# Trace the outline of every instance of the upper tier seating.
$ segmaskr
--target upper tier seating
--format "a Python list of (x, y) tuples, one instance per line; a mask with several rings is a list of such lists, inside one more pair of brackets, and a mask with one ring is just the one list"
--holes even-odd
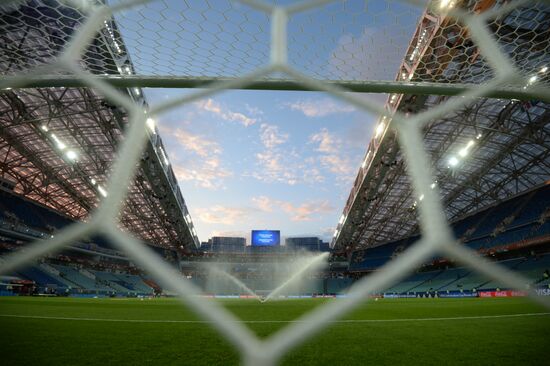
[[(465, 245), (475, 250), (492, 248), (550, 234), (550, 221), (546, 220), (545, 214), (550, 210), (550, 184), (541, 187), (534, 191), (528, 192), (481, 211), (455, 222), (451, 225), (456, 237), (462, 239)], [(411, 237), (364, 250), (359, 250), (352, 253), (349, 269), (355, 271), (375, 270), (383, 265), (397, 254), (399, 250), (404, 249), (416, 241), (418, 237)]]
[(6, 213), (12, 213), (23, 223), (36, 229), (43, 229), (45, 230), (50, 227), (61, 228), (70, 224), (72, 220), (46, 207), (0, 189), (0, 214), (6, 217)]

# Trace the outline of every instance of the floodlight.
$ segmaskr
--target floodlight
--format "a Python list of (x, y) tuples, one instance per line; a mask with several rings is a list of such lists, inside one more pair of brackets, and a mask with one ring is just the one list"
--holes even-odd
[(75, 151), (71, 150), (67, 151), (66, 155), (68, 159), (73, 161), (77, 159), (78, 157), (77, 153)]
[(385, 128), (385, 125), (382, 121), (377, 127), (375, 133), (375, 137), (377, 138), (383, 133)]
[(152, 133), (156, 133), (155, 131), (155, 127), (156, 123), (154, 119), (152, 118), (147, 118), (146, 120), (146, 124), (149, 129)]
[(448, 161), (449, 165), (454, 167), (455, 166), (459, 163), (459, 161), (456, 157), (452, 156), (453, 157), (450, 157)]
[(98, 191), (103, 197), (107, 197), (107, 193), (103, 187), (99, 185), (97, 187)]

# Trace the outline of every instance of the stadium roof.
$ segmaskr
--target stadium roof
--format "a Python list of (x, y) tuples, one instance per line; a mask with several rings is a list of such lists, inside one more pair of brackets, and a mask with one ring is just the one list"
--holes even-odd
[[(550, 175), (550, 104), (538, 100), (524, 101), (491, 98), (482, 98), (442, 118), (431, 122), (424, 130), (424, 146), (430, 155), (436, 178), (428, 189), (436, 189), (440, 191), (448, 219), (452, 222), (472, 212), (544, 183)], [(389, 121), (381, 118), (349, 196), (331, 245), (336, 249), (348, 250), (375, 246), (409, 236), (418, 231), (416, 206), (423, 196), (413, 196), (403, 157), (395, 133), (387, 128)], [(491, 78), (492, 73), (479, 50), (469, 38), (468, 31), (449, 17), (426, 10), (419, 23), (395, 80), (479, 84)], [(529, 80), (524, 89), (536, 83), (549, 82), (550, 75), (550, 6), (538, 4), (519, 8), (492, 21), (489, 25), (500, 45)], [(412, 113), (433, 107), (453, 97), (391, 94), (387, 97), (386, 108), (390, 111)], [(495, 1), (459, 2), (455, 6), (468, 6), (472, 12), (482, 12), (499, 4)]]
[[(16, 191), (77, 219), (84, 219), (103, 193), (104, 184), (127, 121), (125, 112), (89, 88), (79, 87), (78, 78), (49, 70), (46, 85), (58, 77), (62, 86), (2, 91), (0, 95), (0, 154), (3, 178), (16, 181)], [(173, 2), (162, 0), (121, 14), (106, 22), (80, 61), (85, 69), (124, 89), (134, 101), (147, 107), (139, 85), (160, 86), (197, 86), (220, 77), (234, 77), (260, 66), (269, 54), (269, 29), (267, 16), (242, 15), (233, 2)], [(426, 126), (424, 140), (437, 175), (432, 188), (441, 191), (449, 220), (453, 221), (473, 211), (538, 185), (550, 178), (548, 104), (537, 100), (522, 102), (506, 99), (483, 98)], [(409, 4), (391, 2), (371, 2), (368, 7), (359, 11), (347, 2), (328, 4), (313, 14), (302, 14), (292, 18), (288, 26), (306, 33), (307, 44), (289, 45), (290, 64), (311, 77), (339, 81), (355, 90), (362, 90), (361, 81), (380, 74), (382, 80), (400, 61), (391, 55), (399, 52), (402, 38), (410, 39), (410, 30), (403, 19), (416, 19), (420, 11)], [(332, 244), (337, 249), (370, 247), (407, 236), (417, 231), (416, 206), (423, 196), (413, 197), (395, 133), (388, 126), (390, 121), (381, 119), (349, 196)], [(190, 217), (158, 134), (151, 122), (152, 128), (142, 163), (121, 218), (122, 225), (152, 244), (166, 246), (199, 246)], [(393, 85), (404, 90), (409, 82), (438, 82), (438, 86), (479, 84), (493, 77), (490, 69), (465, 29), (449, 17), (424, 11), (395, 78), (399, 83), (379, 84), (387, 90)], [(16, 2), (0, 10), (0, 74), (12, 75), (49, 62), (58, 54), (85, 17), (80, 11), (60, 4), (59, 0), (28, 0), (22, 5)], [(550, 63), (548, 45), (550, 21), (548, 5), (538, 3), (519, 8), (492, 21), (490, 26), (500, 44), (530, 81), (525, 87), (548, 81)], [(449, 96), (390, 94), (386, 103), (387, 110), (411, 113), (429, 108), (453, 97)], [(322, 26), (337, 16), (343, 17), (359, 30), (368, 24), (381, 28), (351, 41), (349, 50), (342, 29)], [(325, 50), (330, 41), (342, 47), (346, 60), (333, 60), (335, 65), (320, 65), (316, 46)], [(478, 13), (503, 4), (502, 0), (440, 2), (449, 6), (465, 6)], [(258, 87), (289, 89), (298, 87), (287, 80), (262, 80)], [(380, 47), (387, 59), (370, 60), (361, 43), (373, 41), (369, 46)], [(214, 22), (215, 34), (203, 27), (203, 22)], [(369, 82), (363, 91), (373, 91), (377, 83)], [(40, 86), (40, 77), (35, 77), (29, 85)], [(130, 42), (132, 46), (133, 63), (126, 45)], [(195, 41), (186, 44), (187, 35)]]
[[(2, 179), (15, 183), (15, 191), (52, 208), (77, 220), (85, 220), (91, 210), (96, 207), (101, 196), (108, 196), (105, 184), (128, 120), (125, 110), (110, 103), (90, 88), (49, 87), (5, 90), (0, 93), (0, 155)], [(192, 222), (153, 120), (148, 120), (150, 133), (139, 169), (120, 217), (121, 225), (152, 245), (167, 247), (198, 247), (199, 243), (193, 228)], [(9, 75), (52, 61), (85, 18), (82, 12), (53, 0), (31, 1), (22, 4), (14, 4), (0, 10), (0, 74)], [(96, 73), (126, 74), (132, 72), (132, 63), (114, 22), (107, 22), (85, 53), (83, 64), (89, 71)], [(146, 107), (146, 102), (139, 87), (125, 90), (135, 102)]]

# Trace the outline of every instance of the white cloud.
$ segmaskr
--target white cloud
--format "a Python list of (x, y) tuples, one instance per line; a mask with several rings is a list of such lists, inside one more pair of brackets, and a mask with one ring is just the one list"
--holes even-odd
[(272, 212), (273, 210), (273, 203), (271, 199), (269, 197), (265, 196), (261, 196), (257, 197), (253, 197), (252, 200), (254, 203), (261, 211), (266, 212)]
[(280, 174), (285, 170), (283, 166), (280, 161), (281, 159), (281, 155), (271, 150), (269, 150), (256, 154), (256, 157), (261, 167), (261, 171), (269, 176), (274, 176)]
[(320, 165), (331, 172), (340, 176), (350, 174), (353, 170), (351, 165), (349, 159), (342, 154), (343, 146), (342, 140), (329, 133), (329, 132), (326, 128), (322, 128), (319, 132), (311, 136), (309, 141), (310, 143), (319, 144), (315, 150), (323, 154), (319, 158)]
[(262, 124), (260, 130), (260, 139), (265, 148), (264, 151), (256, 153), (256, 158), (258, 169), (250, 175), (256, 179), (266, 182), (279, 182), (294, 185), (299, 181), (296, 173), (295, 164), (296, 155), (293, 156), (293, 159), (289, 159), (289, 154), (283, 154), (277, 146), (282, 144), (288, 140), (288, 134), (284, 134), (280, 133), (277, 126), (266, 124)]
[(283, 210), (291, 215), (291, 221), (312, 221), (324, 213), (332, 212), (334, 209), (327, 200), (322, 201), (310, 201), (297, 206), (294, 205), (288, 202), (284, 202), (281, 206)]
[(333, 155), (324, 155), (319, 158), (321, 165), (330, 171), (335, 174), (348, 174), (353, 170), (348, 159), (335, 154)]
[(201, 109), (212, 113), (227, 121), (238, 122), (247, 127), (256, 123), (257, 119), (248, 116), (244, 114), (239, 112), (235, 112), (223, 107), (218, 103), (209, 98), (209, 99), (197, 102), (196, 101), (196, 105)]
[(349, 157), (345, 153), (345, 143), (339, 138), (332, 134), (325, 128), (309, 137), (308, 144), (314, 144), (314, 150), (318, 152), (317, 156), (304, 158), (294, 149), (282, 149), (277, 146), (287, 139), (286, 135), (281, 136), (277, 129), (273, 129), (272, 126), (264, 124), (260, 136), (263, 143), (266, 148), (262, 151), (255, 154), (258, 168), (250, 176), (264, 182), (277, 182), (292, 185), (303, 183), (311, 184), (322, 183), (325, 179), (320, 169), (335, 174), (338, 181), (347, 183), (354, 170)]
[(260, 139), (265, 148), (264, 150), (255, 154), (257, 165), (258, 168), (251, 174), (246, 174), (258, 180), (270, 183), (277, 182), (292, 185), (297, 184), (301, 182), (314, 183), (322, 182), (324, 179), (319, 170), (310, 166), (314, 163), (305, 159), (304, 161), (295, 148), (289, 149), (283, 149), (279, 146), (288, 141), (288, 134), (281, 133), (276, 125), (262, 124), (260, 128)]
[(260, 125), (260, 138), (262, 142), (266, 148), (271, 149), (281, 144), (285, 143), (288, 139), (288, 134), (280, 133), (278, 127), (273, 125), (265, 124)]
[(301, 100), (287, 105), (292, 110), (298, 111), (302, 112), (305, 116), (310, 117), (324, 117), (332, 114), (341, 113), (350, 113), (355, 111), (354, 107), (348, 104), (340, 103), (328, 98), (321, 98), (316, 100), (309, 99), (305, 100)]
[(231, 171), (223, 167), (221, 163), (220, 157), (222, 150), (217, 142), (192, 133), (186, 130), (179, 128), (174, 129), (164, 126), (160, 128), (165, 140), (172, 142), (169, 146), (170, 148), (169, 153), (172, 163), (172, 167), (176, 178), (180, 181), (191, 181), (196, 185), (204, 188), (213, 189), (217, 189), (223, 186), (224, 179), (233, 175)]
[(250, 114), (253, 115), (260, 116), (258, 115), (262, 115), (265, 113), (260, 109), (256, 107), (252, 106), (251, 106), (247, 103), (245, 103), (245, 107)]
[(323, 182), (325, 179), (319, 169), (306, 162), (307, 159), (303, 160), (295, 154), (284, 154), (281, 152), (271, 151), (270, 150), (255, 154), (258, 168), (251, 174), (246, 174), (260, 181), (268, 183), (278, 182), (290, 185), (295, 185), (301, 183), (311, 184)]
[(202, 157), (207, 157), (212, 155), (216, 155), (222, 153), (218, 143), (214, 141), (204, 138), (198, 135), (194, 135), (187, 131), (182, 129), (169, 130), (165, 128), (162, 129), (167, 132), (172, 136), (180, 143), (182, 148), (189, 151), (193, 152)]
[(337, 151), (337, 146), (335, 145), (341, 144), (341, 141), (330, 134), (326, 128), (322, 128), (320, 132), (313, 134), (310, 138), (310, 143), (317, 143), (319, 144), (316, 150), (320, 152), (327, 153), (333, 153)]
[(325, 178), (317, 168), (311, 168), (303, 170), (303, 178), (304, 182), (309, 183), (319, 183), (324, 182)]
[(308, 201), (297, 205), (287, 201), (278, 200), (272, 199), (266, 196), (253, 197), (252, 200), (261, 211), (267, 212), (271, 212), (276, 208), (281, 210), (290, 215), (290, 221), (312, 221), (317, 219), (321, 215), (325, 213), (331, 212), (335, 209), (330, 204), (328, 200), (324, 200)]
[(233, 175), (231, 171), (220, 167), (220, 162), (217, 157), (213, 157), (202, 162), (193, 161), (188, 163), (190, 165), (180, 165), (178, 162), (172, 165), (173, 170), (176, 177), (179, 181), (192, 181), (194, 184), (203, 188), (212, 189), (218, 189), (223, 186), (223, 180)]
[(233, 225), (245, 219), (249, 216), (249, 211), (243, 208), (227, 207), (219, 205), (208, 208), (197, 208), (195, 211), (198, 218), (201, 222), (205, 223), (210, 224)]

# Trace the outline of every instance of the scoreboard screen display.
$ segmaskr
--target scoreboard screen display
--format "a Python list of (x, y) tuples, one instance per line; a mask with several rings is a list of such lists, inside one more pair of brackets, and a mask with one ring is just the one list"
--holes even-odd
[(280, 230), (252, 230), (251, 238), (251, 242), (252, 246), (275, 246), (280, 245)]

